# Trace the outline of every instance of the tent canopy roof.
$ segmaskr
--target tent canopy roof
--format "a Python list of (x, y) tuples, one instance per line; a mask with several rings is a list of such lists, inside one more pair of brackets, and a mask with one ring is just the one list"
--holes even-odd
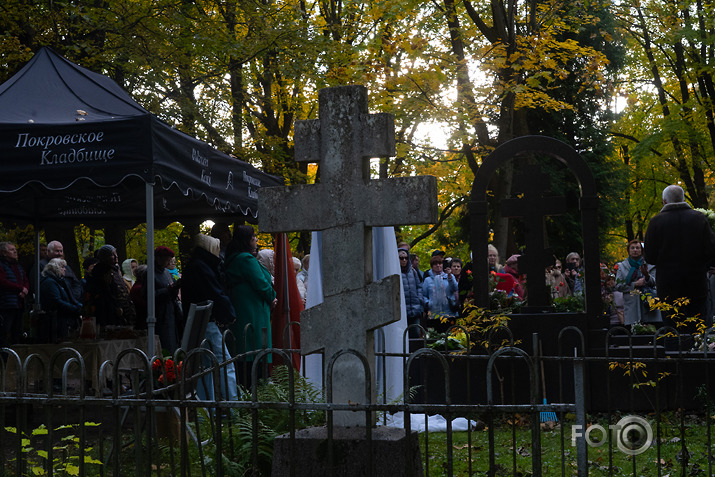
[(264, 173), (255, 168), (169, 126), (140, 106), (122, 88), (109, 78), (76, 65), (47, 47), (43, 48), (16, 74), (0, 86), (0, 181), (0, 197), (3, 201), (2, 217), (18, 221), (144, 221), (145, 183), (154, 184), (155, 210), (158, 218), (210, 218), (241, 215), (251, 222), (257, 218), (257, 188), (283, 184), (282, 179)]

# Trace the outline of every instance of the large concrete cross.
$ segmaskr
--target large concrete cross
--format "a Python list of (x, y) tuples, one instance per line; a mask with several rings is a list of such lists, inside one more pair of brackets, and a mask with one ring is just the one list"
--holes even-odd
[(528, 295), (528, 307), (546, 307), (549, 303), (549, 297), (544, 277), (546, 266), (553, 262), (553, 254), (546, 249), (544, 218), (548, 216), (560, 215), (566, 212), (566, 205), (564, 197), (543, 195), (550, 190), (550, 177), (546, 174), (536, 165), (528, 165), (515, 179), (513, 190), (524, 194), (522, 198), (508, 199), (501, 201), (502, 217), (523, 217), (525, 224), (525, 238), (526, 246), (524, 255), (519, 258), (519, 273), (525, 273), (527, 277)]
[[(369, 158), (395, 155), (394, 118), (389, 114), (368, 114), (367, 90), (362, 86), (345, 86), (319, 90), (319, 119), (295, 122), (295, 157), (297, 161), (320, 162), (320, 184), (286, 187), (260, 188), (259, 193), (259, 230), (270, 233), (311, 230), (323, 230), (322, 267), (324, 303), (303, 312), (301, 316), (301, 353), (306, 354), (324, 349), (325, 366), (336, 352), (346, 349), (356, 350), (366, 357), (370, 367), (371, 401), (375, 402), (376, 388), (375, 383), (374, 330), (400, 319), (400, 275), (393, 275), (373, 283), (371, 227), (433, 223), (437, 220), (436, 178), (429, 176), (370, 180)], [(343, 356), (337, 361), (332, 379), (333, 403), (365, 403), (364, 367), (354, 356)], [(335, 412), (334, 424), (344, 426), (365, 425), (365, 418), (363, 413)]]

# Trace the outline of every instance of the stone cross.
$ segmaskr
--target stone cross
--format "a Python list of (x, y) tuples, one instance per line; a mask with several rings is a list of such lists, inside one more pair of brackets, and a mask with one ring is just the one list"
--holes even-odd
[(547, 307), (549, 302), (545, 279), (545, 269), (553, 260), (553, 255), (546, 250), (544, 220), (546, 216), (560, 215), (566, 212), (566, 205), (563, 197), (545, 197), (544, 193), (550, 190), (550, 179), (548, 175), (542, 172), (539, 166), (529, 164), (515, 179), (513, 190), (523, 194), (522, 198), (502, 200), (502, 217), (523, 217), (525, 224), (525, 238), (526, 246), (524, 255), (519, 258), (519, 273), (527, 274), (528, 298), (529, 307)]
[[(307, 354), (324, 349), (325, 369), (335, 352), (353, 348), (368, 359), (372, 403), (376, 399), (374, 344), (374, 330), (400, 319), (400, 275), (392, 275), (374, 283), (372, 273), (372, 227), (434, 223), (437, 219), (436, 179), (431, 176), (410, 177), (370, 180), (369, 158), (395, 155), (394, 118), (389, 114), (368, 114), (367, 90), (362, 86), (345, 86), (319, 90), (319, 119), (295, 122), (295, 157), (297, 161), (320, 162), (320, 184), (259, 189), (259, 230), (270, 233), (313, 230), (323, 230), (322, 266), (324, 303), (303, 312), (301, 316), (301, 353)], [(333, 403), (365, 403), (366, 393), (363, 366), (355, 356), (346, 355), (339, 358), (332, 377)], [(334, 424), (344, 426), (365, 426), (365, 414), (348, 412), (334, 412)]]

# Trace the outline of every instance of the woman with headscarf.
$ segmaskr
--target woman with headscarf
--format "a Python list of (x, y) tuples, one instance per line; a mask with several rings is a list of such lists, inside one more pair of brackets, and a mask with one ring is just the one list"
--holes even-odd
[(275, 254), (274, 250), (270, 249), (262, 249), (256, 253), (256, 257), (258, 261), (269, 273), (271, 277), (272, 283), (275, 279)]
[[(250, 226), (243, 225), (235, 228), (233, 240), (229, 243), (226, 253), (226, 278), (230, 298), (236, 312), (237, 320), (230, 328), (234, 336), (236, 354), (248, 353), (245, 359), (253, 362), (255, 351), (272, 346), (270, 313), (276, 302), (276, 293), (272, 285), (272, 278), (270, 272), (256, 260), (257, 248), (257, 239), (254, 229)], [(250, 384), (250, 369), (248, 375), (243, 377), (243, 384)]]
[(129, 258), (122, 262), (121, 268), (123, 275), (122, 277), (127, 287), (128, 292), (130, 292), (132, 287), (136, 280), (136, 275), (135, 275), (138, 264), (137, 259)]
[[(103, 297), (104, 300), (111, 301), (111, 307), (114, 311), (107, 314), (106, 319), (108, 321), (100, 324), (107, 325), (134, 325), (136, 321), (136, 312), (118, 265), (118, 255), (115, 247), (108, 244), (101, 247), (97, 252), (96, 256), (98, 263), (92, 271), (92, 279), (88, 281), (90, 286), (94, 287), (96, 291), (107, 293), (105, 282), (108, 274), (110, 278), (109, 289), (110, 297)], [(95, 277), (98, 267), (100, 270), (99, 277)], [(100, 319), (97, 315), (97, 322), (100, 323)]]
[(77, 328), (82, 307), (73, 297), (65, 285), (64, 277), (66, 266), (66, 261), (59, 258), (53, 258), (44, 268), (41, 275), (40, 289), (41, 307), (54, 319), (51, 326), (40, 326), (40, 338), (42, 342), (60, 341), (68, 337), (71, 331)]
[(307, 291), (306, 286), (303, 281), (298, 279), (298, 275), (301, 269), (302, 264), (300, 259), (296, 257), (292, 257), (293, 266), (296, 277), (296, 284), (298, 288), (301, 299), (305, 306)]
[(115, 325), (121, 322), (122, 316), (122, 310), (112, 293), (112, 268), (106, 263), (98, 262), (93, 268), (87, 279), (84, 300), (84, 315), (89, 318), (94, 317), (98, 326)]

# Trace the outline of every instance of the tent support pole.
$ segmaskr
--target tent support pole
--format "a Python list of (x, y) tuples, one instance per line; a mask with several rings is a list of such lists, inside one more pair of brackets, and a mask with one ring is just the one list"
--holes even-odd
[(40, 299), (40, 252), (39, 248), (40, 244), (39, 222), (35, 221), (34, 226), (34, 234), (35, 260), (33, 265), (34, 269), (33, 283), (31, 285), (34, 287), (35, 293), (33, 308), (35, 312), (41, 310)]
[(146, 236), (147, 258), (147, 278), (146, 282), (147, 290), (147, 336), (148, 342), (147, 349), (149, 358), (152, 360), (156, 353), (155, 346), (156, 305), (155, 300), (155, 272), (154, 249), (154, 193), (152, 184), (146, 182)]

